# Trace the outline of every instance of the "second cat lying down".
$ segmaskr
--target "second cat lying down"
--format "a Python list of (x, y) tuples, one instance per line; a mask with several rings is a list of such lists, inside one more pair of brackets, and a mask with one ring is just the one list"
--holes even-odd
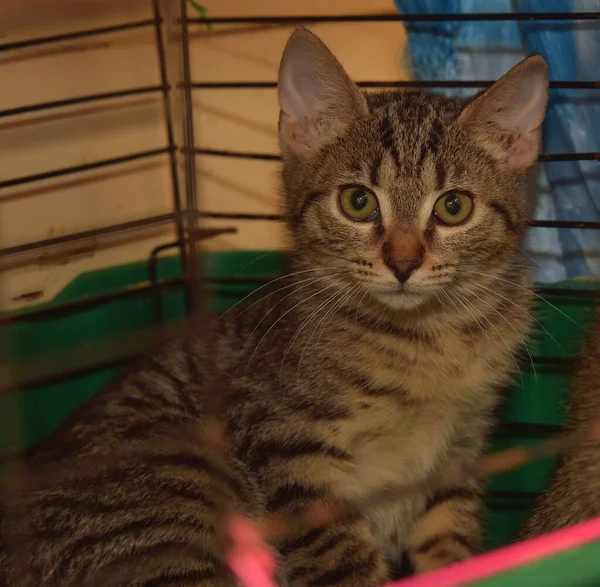
[(597, 308), (595, 322), (591, 328), (589, 338), (579, 360), (579, 365), (572, 385), (569, 427), (572, 431), (580, 432), (578, 441), (562, 458), (548, 490), (539, 500), (534, 512), (523, 530), (522, 538), (528, 538), (575, 524), (600, 515), (600, 440), (585, 430), (595, 424), (600, 424), (600, 307)]

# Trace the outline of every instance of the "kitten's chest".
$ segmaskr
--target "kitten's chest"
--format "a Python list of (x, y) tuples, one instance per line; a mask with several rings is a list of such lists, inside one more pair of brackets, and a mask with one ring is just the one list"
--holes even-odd
[(485, 431), (491, 410), (496, 405), (498, 393), (494, 385), (494, 365), (497, 361), (493, 350), (485, 347), (474, 349), (458, 338), (447, 338), (443, 341), (430, 344), (419, 343), (412, 345), (384, 346), (388, 341), (376, 343), (364, 339), (357, 354), (362, 354), (362, 371), (373, 388), (380, 390), (393, 390), (390, 394), (362, 401), (360, 388), (353, 390), (360, 413), (352, 424), (353, 444), (351, 451), (356, 460), (356, 482), (361, 492), (367, 493), (390, 483), (411, 483), (425, 480), (445, 465), (449, 452), (468, 427), (470, 432)]
[(434, 400), (452, 404), (464, 402), (469, 398), (473, 401), (493, 403), (495, 398), (491, 390), (496, 383), (505, 379), (514, 364), (512, 353), (519, 343), (518, 333), (506, 333), (499, 329), (495, 336), (486, 335), (475, 338), (456, 332), (441, 332), (427, 340), (408, 340), (387, 335), (371, 334), (358, 341), (355, 346), (358, 355), (373, 384), (380, 386), (400, 386), (414, 400)]
[(368, 494), (387, 485), (420, 482), (425, 480), (441, 466), (448, 451), (456, 438), (456, 425), (459, 418), (459, 410), (430, 404), (416, 408), (400, 409), (394, 406), (393, 400), (381, 398), (362, 409), (359, 420), (354, 423), (354, 428), (349, 435), (352, 439), (349, 447), (355, 463), (354, 474), (357, 494)]

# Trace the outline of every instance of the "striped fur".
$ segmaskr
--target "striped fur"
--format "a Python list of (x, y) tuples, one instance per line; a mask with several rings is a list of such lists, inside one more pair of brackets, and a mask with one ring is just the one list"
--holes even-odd
[[(388, 568), (407, 555), (418, 572), (471, 556), (480, 549), (481, 486), (466, 473), (484, 449), (500, 389), (512, 380), (516, 356), (530, 327), (532, 295), (520, 246), (528, 218), (521, 180), (472, 140), (458, 119), (468, 102), (423, 93), (386, 92), (367, 96), (365, 109), (348, 124), (320, 126), (334, 133), (312, 153), (296, 156), (284, 145), (283, 181), (292, 245), (287, 275), (254, 302), (235, 308), (217, 320), (192, 322), (190, 333), (165, 345), (143, 364), (77, 413), (28, 461), (25, 472), (6, 486), (0, 536), (0, 584), (19, 587), (162, 586), (234, 585), (224, 566), (224, 543), (219, 531), (222, 516), (233, 509), (253, 515), (288, 512), (325, 500), (363, 498), (394, 484), (421, 482), (431, 489), (421, 495), (400, 497), (395, 505), (364, 513), (364, 518), (315, 530), (293, 529), (276, 541), (285, 585), (374, 586), (388, 579)], [(420, 239), (423, 262), (400, 291), (394, 275), (382, 262), (384, 246), (399, 229)], [(450, 231), (432, 223), (431, 208), (438, 192), (458, 187), (475, 195), (475, 214), (465, 227)], [(344, 220), (335, 202), (338, 187), (349, 184), (362, 184), (377, 192), (381, 207), (380, 221), (361, 225)], [(222, 454), (204, 440), (208, 418), (216, 409), (227, 428)], [(340, 77), (340, 67), (312, 35), (300, 32), (332, 69), (331, 84)]]
[(578, 441), (561, 460), (547, 492), (540, 497), (532, 515), (527, 521), (520, 538), (528, 538), (569, 526), (600, 515), (600, 502), (598, 498), (598, 490), (600, 486), (600, 442), (589, 435), (585, 436), (585, 427), (596, 425), (600, 420), (600, 306), (596, 311), (595, 323), (591, 327), (589, 338), (580, 359), (580, 363), (573, 382), (571, 394), (570, 427), (573, 431), (582, 431), (582, 436)]

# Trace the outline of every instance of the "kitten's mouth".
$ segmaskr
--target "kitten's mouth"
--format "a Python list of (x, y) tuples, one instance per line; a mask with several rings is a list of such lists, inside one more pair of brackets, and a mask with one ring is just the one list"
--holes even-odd
[(410, 291), (409, 287), (405, 284), (398, 283), (392, 284), (380, 286), (379, 291), (384, 294), (389, 295), (397, 295), (399, 294), (412, 296), (417, 295), (414, 291)]

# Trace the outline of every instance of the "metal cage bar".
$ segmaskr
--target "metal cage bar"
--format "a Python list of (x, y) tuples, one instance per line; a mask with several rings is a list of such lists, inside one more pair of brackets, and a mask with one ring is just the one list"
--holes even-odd
[(188, 232), (188, 247), (191, 261), (188, 268), (189, 273), (192, 278), (191, 283), (191, 311), (195, 310), (199, 292), (195, 285), (198, 281), (199, 273), (196, 238), (197, 214), (196, 171), (194, 155), (191, 151), (194, 145), (194, 118), (190, 85), (191, 81), (191, 75), (188, 22), (186, 17), (187, 4), (186, 0), (180, 0), (180, 24), (182, 69), (183, 83), (183, 134), (185, 169), (186, 197)]
[(58, 108), (80, 105), (95, 102), (156, 93), (162, 91), (168, 90), (169, 86), (154, 85), (110, 92), (94, 94), (85, 96), (51, 101), (2, 110), (0, 110), (0, 118), (4, 118), (42, 111), (46, 111)]
[(593, 21), (600, 20), (600, 14), (596, 12), (539, 12), (505, 13), (486, 13), (482, 12), (469, 14), (452, 13), (446, 14), (403, 14), (399, 13), (354, 15), (317, 15), (283, 16), (243, 17), (190, 18), (187, 22), (197, 24), (237, 24), (290, 24), (313, 23), (336, 23), (385, 22), (404, 22), (491, 21), (501, 22), (506, 21), (572, 21), (576, 20), (587, 21)]
[(31, 47), (75, 40), (94, 36), (98, 36), (122, 32), (149, 27), (155, 24), (154, 20), (149, 19), (103, 27), (77, 31), (56, 35), (36, 38), (19, 41), (0, 44), (0, 53)]
[[(155, 37), (161, 82), (163, 108), (169, 151), (169, 162), (171, 178), (175, 223), (183, 274), (187, 276), (189, 269), (189, 261), (187, 249), (185, 245), (186, 239), (183, 215), (184, 207), (182, 202), (178, 175), (176, 151), (177, 147), (175, 142), (173, 114), (171, 110), (170, 89), (167, 70), (163, 25), (160, 12), (159, 0), (152, 0), (152, 4), (155, 26)], [(189, 312), (192, 307), (192, 290), (187, 286), (186, 291), (186, 306)]]
[[(466, 88), (483, 89), (492, 85), (493, 81), (485, 80), (451, 81), (418, 80), (409, 81), (357, 81), (356, 85), (362, 88), (408, 88), (451, 89)], [(192, 89), (202, 90), (219, 89), (275, 89), (278, 84), (274, 81), (256, 81), (252, 82), (240, 81), (227, 81), (225, 82), (191, 82)], [(550, 89), (580, 89), (591, 90), (600, 89), (600, 81), (551, 81), (549, 85)]]

